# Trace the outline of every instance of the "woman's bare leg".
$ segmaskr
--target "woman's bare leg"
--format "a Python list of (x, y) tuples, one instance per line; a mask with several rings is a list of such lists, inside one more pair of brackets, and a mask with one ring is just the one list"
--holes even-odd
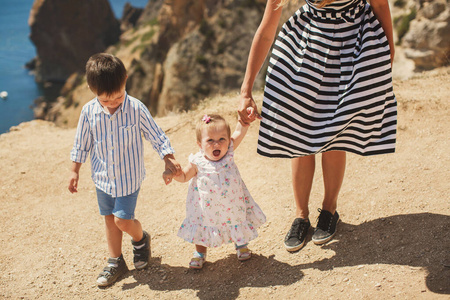
[(338, 197), (342, 184), (345, 172), (346, 160), (346, 152), (342, 151), (330, 151), (322, 153), (322, 165), (324, 185), (325, 192), (323, 201), (322, 205), (322, 209), (334, 214), (336, 210)]
[(309, 209), (308, 207), (312, 185), (315, 169), (315, 155), (310, 155), (301, 157), (293, 158), (291, 162), (292, 172), (292, 179), (293, 187), (296, 209), (296, 217), (298, 218), (309, 219)]

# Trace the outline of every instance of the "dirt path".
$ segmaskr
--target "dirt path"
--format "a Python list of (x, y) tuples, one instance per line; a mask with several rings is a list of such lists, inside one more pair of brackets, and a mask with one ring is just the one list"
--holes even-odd
[[(284, 250), (282, 241), (294, 215), (293, 195), (290, 185), (290, 166), (288, 160), (264, 158), (255, 154), (258, 124), (254, 124), (236, 154), (236, 161), (245, 182), (253, 196), (267, 215), (268, 221), (260, 231), (260, 237), (250, 244), (255, 255), (251, 260), (243, 263), (237, 261), (233, 247), (229, 245), (209, 251), (208, 262), (202, 271), (191, 271), (186, 267), (194, 247), (175, 236), (183, 218), (187, 184), (174, 183), (166, 188), (160, 178), (163, 165), (148, 143), (145, 154), (147, 173), (138, 202), (137, 217), (152, 236), (152, 266), (147, 270), (137, 272), (132, 266), (132, 255), (129, 237), (124, 238), (124, 256), (131, 270), (127, 276), (108, 289), (98, 289), (94, 280), (105, 263), (107, 252), (102, 218), (98, 214), (89, 164), (83, 166), (78, 195), (71, 195), (67, 190), (69, 155), (75, 131), (58, 128), (47, 122), (35, 121), (22, 124), (13, 131), (0, 136), (1, 191), (0, 224), (0, 298), (7, 299), (75, 299), (266, 299), (379, 299), (396, 297), (402, 299), (450, 299), (450, 207), (448, 194), (450, 190), (449, 125), (450, 69), (446, 68), (404, 81), (395, 81), (395, 90), (399, 104), (398, 146), (396, 154), (365, 158), (348, 154), (348, 167), (338, 206), (342, 221), (335, 240), (321, 248), (309, 241), (301, 251), (291, 254)], [(197, 151), (194, 139), (192, 117), (208, 112), (223, 112), (234, 124), (237, 97), (233, 96), (206, 101), (197, 111), (158, 119), (158, 123), (166, 130), (177, 152), (177, 159), (185, 165), (189, 153)], [(319, 157), (310, 204), (311, 221), (315, 224), (323, 193)]]

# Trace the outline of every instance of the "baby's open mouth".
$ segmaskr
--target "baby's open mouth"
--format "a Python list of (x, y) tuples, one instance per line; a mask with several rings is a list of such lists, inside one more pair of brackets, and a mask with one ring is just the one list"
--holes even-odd
[(220, 155), (220, 150), (214, 150), (213, 153), (214, 156), (216, 157)]

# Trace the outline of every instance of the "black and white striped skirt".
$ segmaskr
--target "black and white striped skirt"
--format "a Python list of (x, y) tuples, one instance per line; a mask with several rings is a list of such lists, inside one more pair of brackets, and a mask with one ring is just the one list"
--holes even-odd
[(307, 4), (302, 7), (285, 23), (276, 40), (270, 60), (264, 95), (261, 123), (258, 142), (258, 153), (265, 156), (291, 158), (335, 150), (347, 151), (362, 155), (370, 155), (395, 152), (397, 105), (392, 86), (392, 82), (389, 45), (383, 29), (365, 0), (361, 0), (340, 11), (319, 10)]

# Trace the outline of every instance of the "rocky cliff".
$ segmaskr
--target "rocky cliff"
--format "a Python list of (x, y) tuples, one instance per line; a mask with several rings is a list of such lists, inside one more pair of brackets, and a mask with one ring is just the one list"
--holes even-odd
[[(144, 102), (154, 115), (162, 116), (172, 112), (188, 110), (194, 107), (200, 100), (218, 93), (225, 94), (239, 89), (244, 75), (248, 54), (253, 37), (263, 13), (266, 0), (150, 0), (144, 10), (138, 12), (139, 18), (136, 17), (136, 11), (129, 7), (124, 11), (130, 16), (122, 24), (123, 31), (119, 42), (105, 50), (118, 56), (123, 60), (128, 70), (127, 91)], [(398, 42), (414, 60), (418, 69), (424, 66), (431, 67), (448, 64), (449, 44), (448, 32), (448, 3), (443, 0), (396, 0), (393, 4), (394, 25), (398, 34)], [(87, 88), (82, 72), (71, 76), (61, 96), (56, 103), (45, 109), (47, 113), (45, 119), (55, 121), (58, 125), (75, 126), (82, 105), (93, 97)], [(283, 11), (282, 21), (286, 20), (303, 2), (291, 1)], [(263, 85), (266, 66), (263, 67), (255, 84), (255, 89), (260, 89)], [(413, 58), (413, 51), (428, 54), (427, 58)], [(39, 2), (51, 2), (56, 0), (42, 0)], [(85, 61), (79, 63), (83, 68)], [(426, 28), (421, 32), (418, 27)]]
[[(178, 0), (172, 1), (150, 0), (133, 28), (126, 31), (121, 35), (120, 42), (106, 50), (120, 57), (124, 62), (128, 70), (127, 92), (142, 100), (150, 109), (153, 114), (161, 116), (173, 111), (187, 110), (206, 97), (219, 93), (227, 93), (239, 89), (245, 72), (247, 57), (254, 34), (262, 17), (266, 1), (262, 0)], [(55, 121), (58, 125), (74, 126), (82, 105), (93, 97), (87, 89), (85, 81), (81, 80), (79, 85), (73, 85), (74, 80), (70, 80), (71, 88), (65, 88), (66, 92), (49, 109), (45, 119)], [(295, 3), (284, 10), (286, 19), (299, 4)], [(262, 87), (264, 75), (262, 71), (254, 87)], [(78, 78), (83, 74), (72, 77)]]
[(252, 39), (263, 13), (265, 1), (203, 1), (194, 0), (164, 2), (156, 20), (159, 26), (159, 31), (153, 42), (143, 51), (142, 59), (133, 61), (130, 68), (129, 91), (141, 98), (156, 114), (163, 115), (170, 111), (179, 110), (187, 110), (200, 100), (210, 95), (238, 89), (242, 81), (245, 70), (246, 60)]
[(30, 38), (36, 47), (37, 52), (36, 67), (36, 80), (40, 82), (64, 82), (73, 72), (83, 72), (86, 61), (92, 54), (103, 51), (110, 45), (114, 44), (119, 40), (120, 32), (120, 24), (116, 19), (107, 0), (35, 0), (30, 13), (29, 22), (31, 30)]
[(415, 1), (410, 11), (417, 11), (416, 17), (411, 21), (409, 29), (403, 39), (402, 45), (406, 48), (405, 55), (415, 62), (416, 68), (421, 69), (431, 69), (449, 64), (450, 56), (450, 3), (445, 0), (432, 0), (430, 1)]

